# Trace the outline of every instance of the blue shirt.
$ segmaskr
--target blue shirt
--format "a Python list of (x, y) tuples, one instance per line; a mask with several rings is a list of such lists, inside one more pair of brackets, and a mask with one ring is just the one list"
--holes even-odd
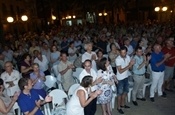
[(154, 51), (151, 55), (151, 60), (150, 60), (152, 71), (164, 71), (165, 70), (165, 66), (164, 63), (157, 67), (156, 64), (157, 63), (161, 62), (164, 58), (164, 54), (161, 52), (158, 54), (157, 55)]
[(145, 64), (142, 68), (138, 69), (138, 68), (141, 63), (143, 63), (144, 59), (143, 60), (143, 56), (140, 56), (140, 57), (136, 55), (134, 56), (135, 64), (133, 66), (133, 73), (135, 74), (139, 74), (137, 75), (142, 74), (146, 73), (145, 72)]
[[(21, 90), (21, 92), (18, 98), (18, 104), (22, 112), (24, 113), (28, 111), (31, 112), (36, 106), (35, 101), (38, 101), (40, 99), (38, 94), (39, 93), (35, 92), (32, 88), (30, 92), (31, 95), (28, 95), (24, 94)], [(44, 115), (39, 108), (38, 111), (34, 114), (37, 115)]]

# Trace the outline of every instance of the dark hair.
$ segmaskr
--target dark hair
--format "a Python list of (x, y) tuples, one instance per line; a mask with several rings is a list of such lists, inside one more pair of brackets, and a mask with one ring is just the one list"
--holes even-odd
[(135, 51), (142, 50), (142, 47), (138, 46), (139, 47), (136, 47)]
[(93, 62), (89, 59), (85, 60), (83, 63), (83, 68), (85, 64), (87, 62), (89, 62), (91, 65), (92, 63)]
[(23, 91), (25, 86), (29, 85), (28, 84), (28, 82), (30, 78), (24, 77), (26, 78), (22, 78), (18, 81), (18, 85), (21, 91)]
[(120, 47), (120, 51), (125, 50), (127, 52), (128, 51), (126, 47), (125, 46), (121, 46), (123, 47)]
[(112, 45), (115, 45), (116, 47), (115, 43), (111, 43), (110, 46), (110, 50), (112, 50)]
[(97, 66), (98, 66), (98, 68), (104, 71), (106, 70), (106, 66), (105, 66), (107, 59), (106, 57), (103, 57), (100, 61)]
[(99, 53), (101, 52), (103, 55), (103, 51), (101, 49), (97, 51), (97, 56), (98, 54)]
[(69, 47), (73, 44), (75, 43), (72, 41), (69, 43)]
[(24, 61), (27, 57), (28, 55), (30, 58), (30, 54), (29, 53), (25, 53), (22, 57), (22, 58)]
[(3, 79), (0, 78), (0, 85), (3, 85), (4, 82)]
[(84, 87), (88, 87), (92, 84), (93, 78), (92, 76), (88, 75), (84, 77), (81, 82), (80, 85)]
[(61, 51), (60, 57), (61, 56), (65, 54), (67, 57), (68, 55), (68, 53), (64, 51)]

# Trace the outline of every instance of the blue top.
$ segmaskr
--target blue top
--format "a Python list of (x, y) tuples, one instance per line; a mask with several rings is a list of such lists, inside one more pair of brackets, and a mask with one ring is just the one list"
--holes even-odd
[[(21, 90), (21, 92), (18, 98), (18, 104), (22, 112), (24, 113), (28, 111), (31, 112), (36, 106), (35, 101), (38, 101), (40, 99), (38, 94), (39, 93), (35, 92), (32, 88), (30, 92), (31, 95), (28, 95), (24, 94)], [(39, 108), (38, 111), (34, 114), (37, 115), (44, 115)]]
[(165, 66), (164, 63), (157, 67), (156, 64), (156, 63), (160, 62), (164, 59), (164, 55), (163, 52), (161, 52), (158, 54), (157, 55), (154, 51), (151, 55), (151, 60), (150, 60), (152, 71), (164, 71), (165, 70)]
[[(45, 84), (44, 85), (44, 81), (39, 78), (35, 84), (33, 85), (33, 89), (42, 89), (43, 88)], [(30, 74), (30, 79), (34, 80), (37, 79), (38, 76), (33, 72)], [(40, 69), (39, 73), (42, 78), (45, 76), (44, 71), (43, 73)]]
[(140, 56), (140, 57), (136, 55), (134, 56), (135, 64), (133, 66), (133, 73), (135, 74), (139, 74), (137, 75), (142, 74), (146, 73), (145, 72), (145, 64), (142, 68), (138, 69), (138, 68), (141, 63), (143, 63), (144, 59), (143, 56)]

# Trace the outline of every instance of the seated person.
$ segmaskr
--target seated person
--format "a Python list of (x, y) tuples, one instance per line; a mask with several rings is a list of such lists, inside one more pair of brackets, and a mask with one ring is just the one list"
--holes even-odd
[(33, 84), (33, 89), (36, 90), (37, 93), (44, 98), (46, 97), (46, 91), (44, 89), (44, 81), (46, 80), (45, 75), (39, 68), (39, 65), (36, 63), (35, 63), (32, 65), (33, 71), (30, 75), (30, 79), (32, 80)]
[(3, 81), (4, 82), (0, 77), (0, 115), (5, 115), (3, 114), (10, 115), (14, 115), (12, 108), (18, 98), (18, 93), (15, 93), (12, 99), (4, 93), (4, 87), (3, 83), (4, 85)]
[(13, 69), (13, 66), (11, 62), (9, 61), (7, 61), (4, 66), (5, 70), (6, 71), (1, 74), (1, 78), (3, 79), (5, 88), (7, 92), (8, 97), (9, 96), (13, 96), (15, 91), (19, 91), (18, 82), (20, 78), (20, 73), (16, 70)]
[(21, 78), (18, 83), (19, 87), (21, 90), (21, 92), (18, 98), (18, 104), (21, 110), (24, 115), (44, 115), (41, 111), (40, 107), (42, 106), (40, 105), (46, 104), (44, 103), (50, 102), (52, 101), (52, 97), (48, 96), (47, 95), (44, 101), (41, 101), (38, 94), (35, 90), (32, 89), (32, 80), (28, 78)]

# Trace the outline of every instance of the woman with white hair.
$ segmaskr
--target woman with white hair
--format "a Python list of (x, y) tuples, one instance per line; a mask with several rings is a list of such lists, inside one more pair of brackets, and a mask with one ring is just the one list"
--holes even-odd
[(86, 51), (82, 56), (82, 62), (83, 62), (88, 59), (92, 61), (92, 68), (96, 71), (97, 71), (96, 62), (95, 61), (97, 60), (97, 56), (95, 52), (92, 51), (92, 46), (94, 45), (90, 42), (87, 42), (84, 47)]

